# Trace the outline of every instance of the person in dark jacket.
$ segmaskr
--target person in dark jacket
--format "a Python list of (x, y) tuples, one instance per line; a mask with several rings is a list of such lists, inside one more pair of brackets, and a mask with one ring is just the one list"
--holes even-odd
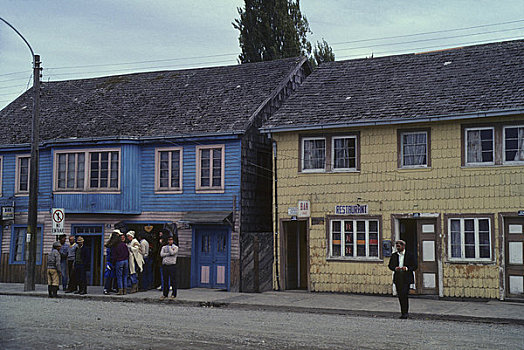
[(84, 245), (84, 240), (82, 236), (77, 236), (77, 242), (78, 246), (75, 252), (75, 257), (74, 268), (76, 280), (80, 289), (74, 293), (76, 294), (84, 295), (87, 294), (87, 276), (86, 272), (90, 266), (90, 252), (88, 247)]
[(106, 265), (104, 275), (105, 280), (103, 293), (106, 295), (110, 294), (112, 292), (117, 292), (112, 288), (116, 283), (116, 269), (114, 255), (114, 248), (120, 241), (119, 235), (121, 232), (117, 229), (115, 229), (108, 240), (105, 244), (106, 250)]
[(47, 272), (48, 288), (49, 298), (56, 298), (59, 287), (59, 280), (62, 273), (61, 268), (60, 253), (59, 253), (61, 246), (60, 242), (54, 242), (51, 251), (48, 255), (47, 262)]
[(405, 250), (406, 243), (402, 240), (398, 240), (396, 243), (396, 252), (392, 254), (388, 266), (390, 270), (394, 271), (393, 280), (396, 288), (401, 310), (401, 319), (408, 319), (409, 303), (408, 299), (410, 284), (414, 284), (414, 271), (417, 270), (418, 265), (415, 256), (411, 253)]
[(125, 242), (126, 237), (121, 231), (119, 234), (120, 242), (113, 247), (112, 255), (115, 262), (116, 274), (118, 290), (118, 295), (126, 295), (126, 285), (129, 272), (129, 251), (126, 243)]

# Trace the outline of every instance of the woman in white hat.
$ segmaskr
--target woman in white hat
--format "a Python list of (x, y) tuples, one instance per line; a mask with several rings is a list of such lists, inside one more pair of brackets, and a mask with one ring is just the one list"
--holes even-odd
[(131, 283), (131, 288), (130, 293), (134, 293), (138, 291), (138, 283), (137, 272), (142, 272), (144, 262), (143, 255), (141, 251), (141, 245), (135, 237), (135, 231), (128, 231), (126, 234), (127, 238), (129, 241), (128, 245), (129, 253), (129, 271)]

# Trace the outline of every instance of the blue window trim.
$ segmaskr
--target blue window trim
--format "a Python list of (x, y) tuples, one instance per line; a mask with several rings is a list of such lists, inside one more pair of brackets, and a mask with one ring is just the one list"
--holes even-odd
[[(22, 225), (11, 225), (11, 238), (10, 245), (9, 260), (9, 264), (18, 265), (25, 265), (26, 261), (25, 262), (25, 252), (26, 244), (24, 242), (22, 256), (24, 260), (20, 261), (14, 261), (14, 257), (15, 235), (15, 230), (18, 228), (26, 228), (26, 236), (27, 234), (27, 225)], [(42, 233), (40, 237), (40, 245), (42, 250), (40, 255), (40, 259), (36, 261), (36, 265), (41, 265), (43, 256), (43, 244), (44, 228), (42, 224), (37, 224), (37, 230), (40, 229)], [(23, 241), (26, 242), (25, 236)]]

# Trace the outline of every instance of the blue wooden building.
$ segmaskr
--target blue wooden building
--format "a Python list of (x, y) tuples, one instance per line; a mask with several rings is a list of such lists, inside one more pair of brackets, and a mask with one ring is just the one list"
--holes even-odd
[[(165, 71), (43, 83), (41, 94), (37, 267), (37, 283), (43, 283), (46, 256), (56, 238), (52, 233), (51, 208), (63, 208), (65, 212), (64, 233), (84, 236), (92, 255), (89, 277), (91, 285), (103, 283), (104, 243), (114, 227), (157, 235), (161, 230), (177, 231), (180, 249), (178, 274), (181, 288), (204, 287), (246, 291), (271, 290), (273, 249), (271, 210), (271, 144), (257, 129), (300, 84), (311, 71), (306, 58), (293, 58), (268, 62), (176, 71)], [(24, 278), (29, 179), (32, 93), (30, 89), (0, 112), (0, 127), (3, 132), (0, 141), (0, 204), (2, 208), (0, 282), (22, 282)]]

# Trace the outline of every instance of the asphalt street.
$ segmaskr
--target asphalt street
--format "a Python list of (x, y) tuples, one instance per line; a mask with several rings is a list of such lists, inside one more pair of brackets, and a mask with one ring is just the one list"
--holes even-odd
[(357, 317), (342, 315), (308, 314), (303, 313), (182, 306), (175, 304), (136, 303), (78, 299), (51, 299), (22, 296), (0, 296), (0, 349), (41, 349), (45, 348), (76, 349), (331, 349), (524, 349), (524, 326), (430, 320), (403, 320), (375, 317)]

